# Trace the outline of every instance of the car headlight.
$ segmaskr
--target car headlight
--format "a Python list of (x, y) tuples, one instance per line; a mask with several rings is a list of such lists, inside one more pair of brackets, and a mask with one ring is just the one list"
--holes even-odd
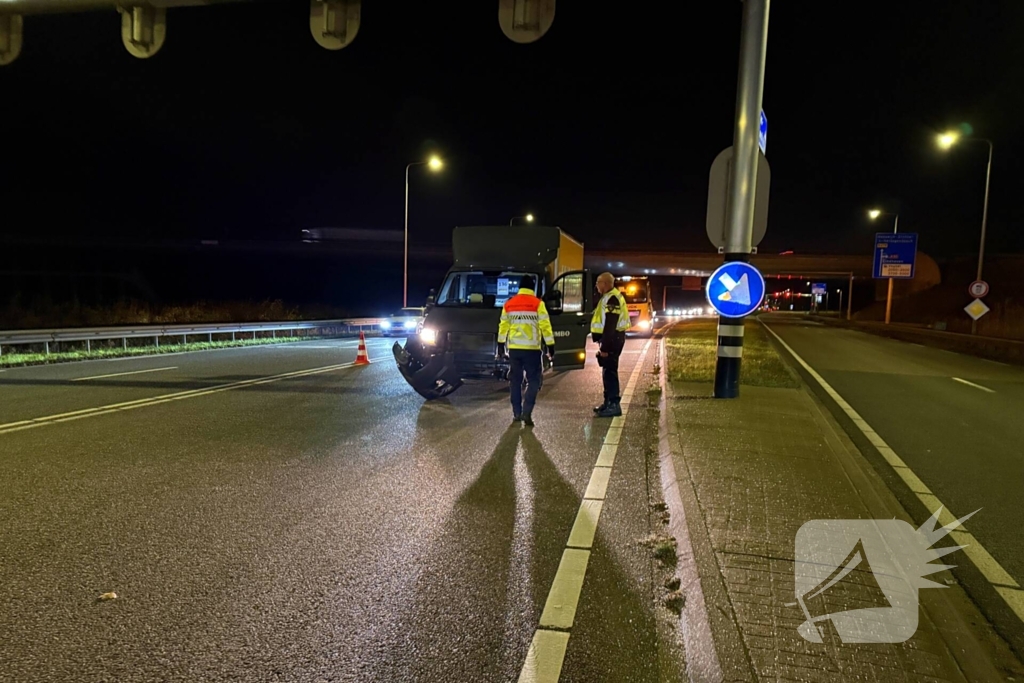
[(404, 324), (404, 328), (408, 330), (417, 328), (417, 322), (415, 321), (406, 321)]
[(385, 320), (380, 323), (380, 327), (383, 329), (390, 329), (392, 325), (391, 321)]
[(436, 344), (437, 338), (437, 333), (435, 329), (425, 327), (420, 331), (419, 335), (421, 342), (427, 344), (432, 345)]

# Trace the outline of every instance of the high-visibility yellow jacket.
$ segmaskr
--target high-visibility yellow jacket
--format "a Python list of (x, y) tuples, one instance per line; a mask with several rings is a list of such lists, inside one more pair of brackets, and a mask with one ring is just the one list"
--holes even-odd
[[(591, 333), (595, 341), (600, 342), (602, 351), (616, 353), (620, 351), (624, 345), (626, 332), (630, 326), (630, 321), (627, 304), (624, 298), (617, 288), (611, 288), (601, 299), (595, 308), (591, 322)], [(610, 321), (613, 322), (610, 329), (606, 329)]]
[(549, 315), (545, 305), (541, 299), (535, 296), (534, 291), (527, 289), (519, 289), (518, 293), (506, 301), (503, 307), (499, 325), (498, 342), (507, 345), (508, 349), (541, 350), (541, 340), (548, 346), (553, 346), (555, 342)]

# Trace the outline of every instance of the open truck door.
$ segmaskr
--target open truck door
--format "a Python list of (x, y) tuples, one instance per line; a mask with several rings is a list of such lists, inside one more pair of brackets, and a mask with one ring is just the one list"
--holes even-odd
[(556, 279), (545, 295), (544, 300), (550, 316), (555, 338), (555, 358), (552, 368), (558, 370), (583, 369), (586, 362), (586, 347), (594, 301), (592, 276), (589, 270), (569, 271)]

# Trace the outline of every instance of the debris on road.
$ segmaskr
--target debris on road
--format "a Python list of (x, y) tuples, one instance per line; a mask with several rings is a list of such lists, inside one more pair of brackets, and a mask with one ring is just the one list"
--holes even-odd
[(115, 600), (119, 597), (116, 592), (106, 592), (99, 595), (97, 601), (106, 601)]

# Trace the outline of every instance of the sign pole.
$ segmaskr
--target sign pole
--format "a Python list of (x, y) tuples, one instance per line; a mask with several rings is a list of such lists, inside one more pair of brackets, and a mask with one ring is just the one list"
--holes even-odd
[(854, 275), (851, 271), (849, 278), (849, 284), (847, 296), (847, 303), (846, 320), (851, 322), (852, 314), (852, 301), (853, 293)]
[[(733, 170), (729, 179), (726, 230), (725, 261), (748, 261), (752, 248), (755, 199), (759, 158), (759, 145), (770, 0), (743, 0), (736, 108), (733, 146), (734, 150)], [(715, 398), (738, 398), (739, 390), (744, 318), (719, 319), (716, 369), (713, 394)]]
[[(888, 281), (888, 288), (886, 308), (885, 319), (885, 324), (890, 325), (894, 285), (894, 279), (890, 277)], [(898, 233), (898, 221), (899, 217), (898, 213), (895, 217), (894, 228), (893, 232), (894, 234)]]

